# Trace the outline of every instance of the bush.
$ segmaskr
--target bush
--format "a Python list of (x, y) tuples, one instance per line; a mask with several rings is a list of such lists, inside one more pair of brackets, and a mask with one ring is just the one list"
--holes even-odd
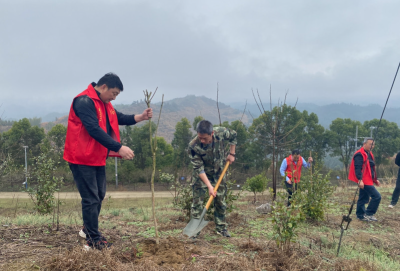
[(35, 167), (29, 178), (31, 182), (27, 191), (35, 206), (35, 209), (41, 214), (47, 214), (51, 213), (56, 205), (56, 202), (54, 197), (54, 193), (59, 190), (59, 188), (62, 182), (62, 178), (58, 178), (53, 175), (56, 169), (56, 164), (53, 159), (49, 158), (48, 157), (47, 153), (43, 153), (35, 158)]
[(189, 217), (190, 219), (190, 211), (192, 207), (193, 197), (192, 187), (190, 179), (186, 179), (186, 181), (182, 183), (178, 181), (176, 181), (171, 185), (171, 189), (175, 190), (175, 192), (173, 202), (174, 206), (182, 210), (188, 219)]
[[(299, 197), (300, 193), (296, 191), (292, 196), (291, 206), (290, 208), (286, 206), (287, 194), (286, 192), (277, 192), (277, 199), (272, 207), (271, 218), (273, 225), (273, 231), (274, 233), (273, 238), (276, 242), (277, 246), (284, 250), (290, 248), (290, 242), (294, 241), (294, 240), (297, 235), (297, 229), (300, 222), (304, 220), (304, 215), (300, 205), (298, 204), (300, 200)], [(271, 195), (273, 192), (271, 188)]]
[(254, 193), (254, 203), (257, 201), (256, 196), (257, 193), (263, 193), (266, 189), (269, 181), (270, 181), (264, 174), (260, 174), (250, 178), (248, 178), (245, 183), (243, 189)]
[(307, 176), (306, 178), (302, 178), (299, 186), (299, 190), (306, 193), (302, 193), (300, 205), (305, 215), (309, 218), (313, 220), (324, 220), (324, 210), (326, 210), (328, 206), (328, 199), (334, 192), (336, 187), (331, 185), (329, 173), (324, 176), (317, 171), (311, 176)]

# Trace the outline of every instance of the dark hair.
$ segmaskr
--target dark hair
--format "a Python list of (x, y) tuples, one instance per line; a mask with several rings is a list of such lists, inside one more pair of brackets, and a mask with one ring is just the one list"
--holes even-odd
[(211, 122), (206, 120), (203, 120), (198, 123), (196, 131), (200, 134), (206, 134), (211, 135), (211, 134), (213, 131), (213, 126)]
[(300, 154), (300, 150), (298, 149), (294, 149), (296, 150), (292, 150), (292, 155), (299, 155)]
[(117, 88), (121, 91), (123, 91), (123, 85), (119, 77), (115, 74), (110, 72), (110, 73), (105, 74), (102, 78), (100, 78), (97, 84), (99, 87), (105, 84), (108, 88)]

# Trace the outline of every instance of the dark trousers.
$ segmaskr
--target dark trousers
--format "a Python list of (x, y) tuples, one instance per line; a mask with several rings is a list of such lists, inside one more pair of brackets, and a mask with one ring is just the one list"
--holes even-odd
[(88, 233), (86, 239), (95, 242), (99, 241), (101, 236), (100, 232), (98, 230), (98, 219), (101, 209), (102, 202), (106, 193), (106, 183), (105, 166), (91, 166), (72, 164), (70, 163), (69, 165), (81, 197), (83, 223), (85, 228)]
[[(290, 184), (286, 181), (285, 180), (286, 189), (289, 195), (288, 196), (288, 201), (287, 206), (290, 206), (291, 204), (291, 200), (293, 192), (298, 189), (298, 183), (293, 184), (294, 183)], [(294, 185), (294, 189), (293, 187)]]
[[(364, 188), (360, 190), (359, 194), (359, 198), (357, 202), (357, 207), (356, 214), (359, 219), (363, 218), (365, 214), (366, 215), (368, 216), (373, 215), (376, 213), (379, 206), (381, 200), (381, 196), (380, 194), (374, 186), (375, 185), (364, 185)], [(366, 204), (369, 202), (367, 209), (365, 209), (365, 204)]]
[(392, 196), (391, 205), (396, 205), (399, 199), (400, 193), (400, 170), (399, 168), (398, 175), (396, 183), (396, 186), (393, 192)]

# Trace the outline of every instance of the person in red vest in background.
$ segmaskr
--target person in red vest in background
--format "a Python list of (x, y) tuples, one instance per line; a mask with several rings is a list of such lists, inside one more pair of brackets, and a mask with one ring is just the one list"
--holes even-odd
[(123, 85), (119, 77), (112, 73), (108, 73), (101, 78), (97, 84), (93, 82), (82, 92), (75, 97), (70, 108), (65, 146), (63, 158), (68, 162), (82, 200), (82, 214), (84, 226), (79, 235), (87, 240), (86, 249), (93, 248), (100, 249), (111, 246), (101, 234), (98, 230), (98, 218), (100, 213), (102, 202), (106, 193), (106, 176), (105, 172), (106, 158), (110, 156), (119, 157), (126, 159), (133, 159), (134, 155), (133, 151), (129, 147), (121, 145), (120, 140), (119, 125), (133, 125), (140, 121), (147, 120), (152, 117), (152, 109), (145, 109), (143, 113), (138, 115), (126, 115), (121, 113), (114, 109), (111, 103), (123, 90)]
[[(348, 179), (357, 183), (360, 188), (359, 197), (357, 203), (357, 207), (356, 214), (358, 219), (364, 221), (377, 221), (374, 215), (377, 211), (381, 200), (381, 195), (374, 186), (375, 183), (379, 187), (381, 183), (377, 179), (374, 157), (372, 151), (374, 144), (373, 138), (368, 137), (364, 139), (363, 147), (356, 151), (351, 162)], [(365, 209), (365, 205), (369, 202), (367, 209)]]
[(310, 167), (312, 161), (313, 161), (312, 157), (308, 157), (308, 161), (307, 163), (301, 155), (300, 157), (300, 151), (297, 149), (293, 150), (291, 155), (283, 160), (280, 169), (280, 173), (282, 177), (286, 177), (285, 182), (286, 187), (288, 194), (288, 201), (287, 206), (291, 206), (291, 198), (294, 191), (297, 190), (301, 175), (301, 171), (303, 167), (308, 168)]

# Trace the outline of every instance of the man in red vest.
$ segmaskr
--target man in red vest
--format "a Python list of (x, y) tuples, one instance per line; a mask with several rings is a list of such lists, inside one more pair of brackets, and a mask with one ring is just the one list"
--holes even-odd
[[(358, 219), (364, 221), (377, 221), (374, 215), (377, 211), (381, 200), (381, 195), (374, 186), (374, 182), (379, 188), (380, 183), (376, 175), (374, 156), (373, 157), (372, 151), (374, 144), (373, 138), (369, 137), (364, 139), (363, 146), (357, 151), (355, 153), (351, 162), (348, 179), (359, 184), (360, 189), (356, 213)], [(367, 209), (365, 209), (365, 205), (369, 202)]]
[(87, 244), (86, 249), (93, 248), (100, 249), (111, 246), (98, 230), (98, 217), (100, 213), (102, 202), (106, 193), (106, 176), (105, 172), (106, 158), (109, 156), (120, 157), (124, 159), (133, 159), (134, 153), (129, 147), (121, 145), (120, 140), (119, 125), (133, 125), (141, 121), (146, 120), (152, 117), (152, 109), (146, 109), (141, 115), (125, 115), (115, 110), (111, 103), (123, 90), (123, 86), (119, 77), (112, 73), (108, 73), (99, 80), (97, 84), (93, 82), (82, 92), (75, 97), (71, 106), (68, 121), (67, 133), (63, 158), (68, 162), (78, 189), (82, 199), (82, 213), (84, 228), (79, 234), (87, 239)]
[(282, 177), (286, 176), (285, 183), (288, 194), (288, 201), (287, 206), (291, 205), (290, 201), (293, 193), (298, 188), (298, 184), (300, 181), (302, 167), (309, 168), (312, 161), (313, 161), (312, 157), (308, 157), (308, 162), (305, 161), (303, 157), (300, 156), (300, 151), (297, 149), (292, 151), (292, 155), (284, 159), (281, 165), (280, 169), (280, 173)]

